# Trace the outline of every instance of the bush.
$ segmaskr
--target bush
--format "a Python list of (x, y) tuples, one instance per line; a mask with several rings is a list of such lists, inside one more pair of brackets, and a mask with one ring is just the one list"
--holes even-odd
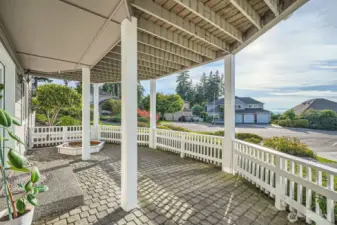
[(204, 109), (203, 107), (198, 104), (195, 104), (192, 108), (193, 115), (199, 116), (203, 113)]
[(144, 117), (138, 117), (138, 122), (149, 123), (150, 122), (148, 118)]
[(309, 128), (315, 129), (332, 130), (337, 130), (337, 114), (335, 111), (329, 110), (310, 110), (301, 115), (301, 117), (308, 120), (309, 122)]
[(138, 121), (138, 125), (137, 123), (138, 127), (149, 127), (149, 124), (147, 123)]
[(261, 140), (256, 138), (250, 137), (252, 138), (248, 138), (244, 139), (244, 141), (255, 144), (260, 144), (261, 142)]
[(81, 125), (81, 121), (73, 118), (74, 117), (68, 116), (62, 116), (62, 118), (61, 116), (57, 125), (60, 126), (72, 126)]
[(119, 100), (110, 99), (106, 101), (105, 101), (102, 106), (102, 109), (105, 110), (109, 111), (113, 114), (120, 114), (121, 112), (121, 101)]
[(306, 119), (297, 119), (293, 120), (287, 119), (283, 119), (285, 120), (280, 120), (278, 121), (278, 125), (285, 127), (289, 127), (304, 128), (308, 128), (309, 126), (309, 121)]
[(76, 119), (81, 119), (82, 112), (82, 108), (80, 107), (72, 106), (74, 107), (65, 108), (61, 109), (59, 114), (62, 116), (60, 117), (65, 116), (70, 116)]
[[(235, 137), (240, 140), (241, 140), (245, 141), (250, 142), (246, 140), (251, 139), (256, 139), (253, 141), (259, 140), (258, 144), (259, 143), (261, 143), (263, 139), (261, 136), (255, 134), (249, 133), (236, 133)], [(255, 143), (254, 141), (253, 143)]]
[(162, 129), (164, 129), (177, 131), (186, 132), (190, 132), (190, 130), (180, 127), (168, 124), (164, 124), (166, 125), (162, 125), (157, 128)]
[(103, 120), (108, 121), (111, 117), (110, 116), (102, 115), (101, 114), (100, 119)]
[(119, 114), (118, 116), (114, 116), (110, 117), (111, 118), (107, 121), (111, 122), (120, 123), (121, 121), (121, 117)]
[(316, 156), (314, 152), (308, 148), (308, 146), (300, 141), (298, 138), (292, 137), (293, 138), (285, 137), (272, 137), (274, 138), (270, 138), (264, 139), (263, 144), (265, 146), (288, 154), (301, 157), (305, 157), (316, 158)]
[(47, 120), (46, 116), (43, 114), (36, 114), (36, 120), (40, 122), (45, 123)]

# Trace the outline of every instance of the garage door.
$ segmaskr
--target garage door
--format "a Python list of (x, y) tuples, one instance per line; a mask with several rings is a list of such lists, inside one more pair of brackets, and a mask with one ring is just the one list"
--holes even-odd
[(245, 114), (244, 117), (244, 123), (254, 123), (254, 114)]
[(243, 115), (241, 114), (236, 114), (235, 117), (235, 122), (238, 123), (243, 123)]
[(268, 114), (257, 114), (257, 123), (269, 123), (270, 121), (270, 115)]

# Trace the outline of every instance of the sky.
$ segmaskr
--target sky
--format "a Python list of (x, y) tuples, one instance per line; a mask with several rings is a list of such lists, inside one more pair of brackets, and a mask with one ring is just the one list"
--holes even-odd
[[(242, 97), (252, 97), (260, 101), (265, 103), (265, 108), (273, 112), (282, 112), (293, 107), (298, 104), (309, 99), (316, 98), (325, 98), (337, 102), (337, 0), (311, 0), (287, 19), (281, 22), (235, 56), (236, 66), (236, 95)], [(194, 85), (197, 84), (203, 72), (218, 71), (223, 74), (224, 68), (223, 59), (206, 65), (189, 70)], [(157, 92), (161, 92), (167, 94), (175, 93), (176, 83), (176, 74), (157, 80)], [(148, 95), (149, 92), (149, 82), (144, 80), (143, 84)]]

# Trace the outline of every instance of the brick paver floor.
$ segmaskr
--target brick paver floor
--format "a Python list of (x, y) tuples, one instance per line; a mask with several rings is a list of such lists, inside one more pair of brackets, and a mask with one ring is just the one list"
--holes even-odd
[[(34, 151), (29, 159), (41, 163), (69, 163), (73, 168), (85, 196), (85, 205), (64, 213), (37, 221), (33, 224), (50, 224), (55, 225), (78, 224), (93, 224), (97, 225), (106, 224), (126, 224), (130, 225), (143, 224), (165, 224), (169, 225), (178, 224), (192, 224), (211, 225), (232, 224), (241, 225), (252, 224), (256, 225), (271, 224), (281, 225), (290, 224), (287, 220), (287, 212), (277, 211), (270, 199), (256, 188), (235, 176), (223, 172), (214, 166), (188, 159), (182, 159), (177, 155), (144, 147), (139, 147), (138, 178), (138, 207), (130, 212), (124, 212), (120, 207), (120, 145), (106, 144), (104, 148), (100, 153), (92, 155), (92, 160), (84, 162), (78, 157), (59, 156), (55, 148), (48, 148)], [(304, 224), (303, 221), (291, 224)]]

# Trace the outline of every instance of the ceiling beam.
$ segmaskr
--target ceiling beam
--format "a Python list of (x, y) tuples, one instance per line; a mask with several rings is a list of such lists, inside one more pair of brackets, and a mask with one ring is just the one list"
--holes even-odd
[[(113, 73), (114, 74), (121, 74), (121, 69), (116, 67), (115, 68), (111, 68), (107, 69), (94, 67), (90, 70), (93, 71), (98, 71), (102, 73), (109, 74)], [(141, 74), (148, 74), (154, 76), (160, 76), (163, 74), (158, 72), (152, 71), (151, 71), (147, 69), (143, 70), (145, 69), (138, 69), (138, 73)]]
[(217, 14), (210, 8), (200, 1), (192, 0), (194, 1), (186, 0), (174, 0), (174, 1), (187, 9), (214, 26), (229, 36), (238, 41), (241, 43), (243, 42), (243, 36), (241, 32), (224, 19), (219, 15)]
[(231, 4), (235, 7), (249, 20), (259, 29), (261, 29), (262, 28), (261, 23), (261, 19), (257, 12), (254, 9), (248, 2), (247, 0), (230, 0)]
[[(181, 70), (182, 68), (182, 66), (165, 60), (160, 59), (147, 55), (141, 53), (139, 54), (138, 55), (138, 60), (141, 61), (146, 62), (151, 64), (164, 66), (170, 69), (177, 70)], [(107, 55), (104, 59), (104, 60), (108, 60), (121, 61), (121, 53), (116, 50), (112, 50), (111, 52), (112, 54)]]
[(215, 59), (216, 57), (216, 52), (211, 49), (194, 42), (178, 34), (158, 25), (141, 17), (141, 18), (138, 19), (138, 29), (141, 31), (149, 34), (156, 37), (180, 47), (206, 57), (210, 59)]
[[(160, 50), (156, 48), (151, 47), (147, 45), (141, 44), (143, 43), (138, 43), (138, 53), (149, 55), (153, 57), (158, 58), (175, 63), (185, 67), (188, 67), (192, 65), (192, 62), (189, 60), (187, 60), (171, 53), (165, 52)], [(121, 51), (120, 50), (121, 46), (119, 45), (111, 51), (109, 52), (116, 52), (116, 49), (119, 54), (120, 54)]]
[(197, 63), (202, 63), (203, 61), (203, 57), (198, 54), (195, 53), (184, 49), (170, 43), (154, 37), (153, 36), (146, 33), (140, 32), (138, 32), (138, 43), (139, 43), (158, 49), (178, 56), (194, 62)]
[(187, 20), (185, 20), (179, 16), (163, 8), (159, 5), (155, 3), (151, 0), (135, 0), (132, 6), (144, 12), (177, 28), (178, 29), (183, 31), (207, 44), (216, 48), (220, 50), (228, 52), (229, 47), (225, 41), (221, 40), (213, 35), (209, 32), (199, 27)]
[[(157, 73), (164, 74), (173, 72), (174, 71), (170, 71), (159, 69), (157, 68), (159, 67), (148, 67), (140, 65), (138, 65), (138, 69), (139, 71), (143, 71)], [(107, 70), (116, 68), (120, 69), (121, 68), (121, 64), (117, 62), (112, 62), (108, 63), (101, 63), (96, 65), (95, 68), (100, 68), (105, 69)]]
[[(150, 63), (148, 62), (138, 60), (138, 66), (145, 68), (147, 68), (159, 71), (159, 72), (168, 73), (176, 71), (174, 69), (170, 69), (164, 66)], [(119, 61), (115, 61), (111, 60), (109, 61), (101, 61), (95, 66), (121, 66), (121, 62)]]
[(274, 14), (276, 16), (278, 16), (280, 13), (279, 8), (277, 2), (277, 0), (264, 0), (264, 1), (268, 6)]

